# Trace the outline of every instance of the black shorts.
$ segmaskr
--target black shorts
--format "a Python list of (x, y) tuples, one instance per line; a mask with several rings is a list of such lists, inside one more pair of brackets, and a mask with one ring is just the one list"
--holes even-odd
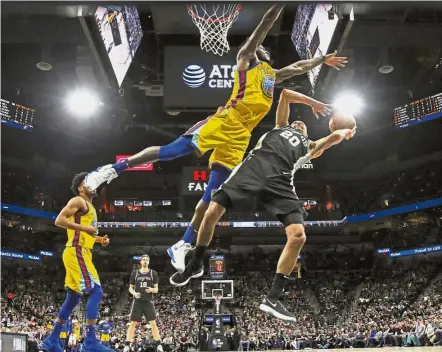
[(142, 320), (143, 314), (147, 322), (156, 320), (157, 314), (153, 302), (134, 299), (132, 305), (130, 315), (130, 321), (141, 322)]
[(304, 218), (308, 215), (303, 207), (303, 203), (296, 195), (292, 181), (292, 174), (280, 168), (274, 163), (260, 155), (253, 155), (247, 157), (244, 161), (233, 170), (230, 176), (219, 189), (213, 195), (212, 200), (228, 208), (234, 203), (258, 195), (262, 204), (268, 212), (272, 214), (287, 227), (292, 224), (304, 224)]

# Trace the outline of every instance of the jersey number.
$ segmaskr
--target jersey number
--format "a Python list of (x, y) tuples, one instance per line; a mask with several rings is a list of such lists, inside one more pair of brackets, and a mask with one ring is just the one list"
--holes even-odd
[(292, 132), (288, 130), (284, 130), (280, 135), (281, 136), (289, 141), (290, 144), (294, 147), (295, 147), (300, 144), (300, 139)]
[(149, 287), (147, 283), (148, 282), (141, 282), (140, 285), (141, 288), (145, 288)]

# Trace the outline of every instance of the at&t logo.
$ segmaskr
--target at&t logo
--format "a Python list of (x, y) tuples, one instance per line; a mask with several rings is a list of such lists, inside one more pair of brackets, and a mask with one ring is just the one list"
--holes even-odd
[(197, 65), (190, 65), (185, 68), (183, 75), (183, 80), (186, 85), (191, 88), (197, 88), (202, 86), (208, 77), (207, 84), (209, 88), (232, 88), (234, 83), (234, 74), (236, 70), (236, 65), (213, 65), (209, 75), (206, 78), (206, 72), (201, 66)]
[(203, 68), (197, 65), (191, 65), (186, 67), (183, 73), (183, 79), (186, 85), (190, 87), (191, 88), (197, 88), (199, 87), (205, 82), (206, 76), (205, 72)]

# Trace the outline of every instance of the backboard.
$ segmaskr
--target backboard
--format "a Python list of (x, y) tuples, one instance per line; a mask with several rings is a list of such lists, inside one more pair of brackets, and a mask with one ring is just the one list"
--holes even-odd
[(207, 300), (211, 300), (215, 299), (215, 295), (221, 294), (223, 300), (232, 299), (234, 298), (234, 287), (233, 280), (202, 280), (201, 286), (202, 299)]

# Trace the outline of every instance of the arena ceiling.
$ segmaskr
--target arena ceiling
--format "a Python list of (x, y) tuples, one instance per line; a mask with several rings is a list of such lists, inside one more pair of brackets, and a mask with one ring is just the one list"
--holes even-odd
[[(182, 133), (195, 122), (206, 117), (206, 113), (183, 112), (177, 116), (170, 116), (164, 112), (162, 97), (148, 97), (134, 85), (162, 84), (164, 79), (163, 56), (164, 48), (169, 45), (199, 45), (198, 33), (182, 3), (137, 3), (144, 32), (144, 36), (123, 86), (124, 96), (105, 87), (100, 77), (82, 27), (76, 15), (93, 11), (93, 6), (43, 2), (2, 2), (2, 96), (17, 100), (37, 109), (37, 128), (31, 136), (13, 131), (2, 142), (3, 151), (7, 152), (18, 138), (28, 147), (62, 160), (66, 155), (59, 145), (67, 145), (75, 161), (83, 161), (84, 167), (113, 158), (115, 154), (132, 153), (146, 145), (167, 143)], [(441, 149), (438, 141), (441, 131), (437, 123), (427, 123), (416, 129), (410, 129), (392, 137), (388, 129), (392, 121), (392, 108), (416, 98), (442, 91), (442, 48), (437, 43), (442, 34), (442, 4), (438, 2), (418, 2), (390, 3), (361, 3), (338, 5), (340, 14), (348, 14), (353, 5), (355, 21), (341, 52), (350, 58), (348, 67), (338, 73), (331, 71), (329, 81), (315, 92), (318, 98), (330, 102), (335, 94), (344, 88), (360, 93), (366, 101), (366, 107), (358, 122), (360, 139), (357, 147), (345, 154), (346, 146), (331, 154), (329, 160), (342, 156), (357, 168), (374, 156), (384, 158), (397, 149), (410, 148), (412, 153), (421, 148), (424, 153)], [(67, 114), (61, 107), (66, 93), (77, 84), (90, 84), (100, 91), (105, 105), (100, 116), (87, 120), (77, 120)], [(297, 7), (294, 2), (286, 7), (265, 42), (275, 56), (275, 67), (280, 67), (298, 60), (290, 35)], [(270, 4), (245, 2), (239, 19), (232, 27), (229, 38), (232, 45), (238, 45), (253, 28)], [(308, 125), (313, 139), (327, 133), (327, 120), (316, 123), (308, 112)], [(387, 61), (396, 68), (389, 76), (378, 73), (379, 66)], [(39, 71), (35, 65), (42, 60), (48, 61), (54, 66), (51, 72)], [(255, 134), (253, 141), (274, 123), (271, 119), (262, 124)], [(306, 78), (298, 77), (289, 84), (303, 88)], [(296, 116), (305, 114), (303, 109), (293, 109)], [(418, 143), (424, 137), (426, 143)]]

